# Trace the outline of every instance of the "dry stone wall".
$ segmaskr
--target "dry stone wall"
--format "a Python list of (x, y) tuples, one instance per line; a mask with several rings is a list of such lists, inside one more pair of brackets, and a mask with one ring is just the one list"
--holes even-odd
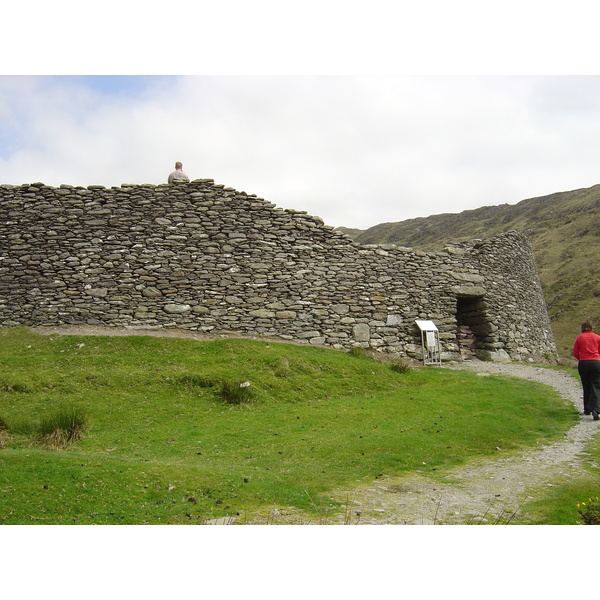
[(264, 336), (338, 348), (364, 347), (419, 358), (421, 354), (421, 336), (414, 319), (432, 320), (439, 328), (443, 359), (461, 358), (459, 326), (473, 331), (473, 352), (482, 358), (494, 360), (538, 359), (555, 355), (556, 351), (531, 249), (520, 234), (512, 232), (484, 242), (450, 246), (441, 252), (422, 252), (396, 247), (360, 246), (319, 219), (302, 212), (281, 209), (260, 198), (202, 179), (174, 185), (125, 184), (120, 187), (52, 187), (39, 183), (0, 187), (0, 325), (5, 326), (97, 325), (127, 327), (131, 329), (178, 328), (201, 332)]

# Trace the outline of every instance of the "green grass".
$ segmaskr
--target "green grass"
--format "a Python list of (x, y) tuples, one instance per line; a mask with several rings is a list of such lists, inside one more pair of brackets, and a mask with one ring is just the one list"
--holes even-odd
[[(360, 354), (260, 341), (226, 339), (212, 342), (138, 336), (131, 337), (39, 336), (23, 328), (0, 330), (0, 419), (6, 426), (0, 432), (0, 524), (115, 524), (201, 523), (210, 518), (235, 516), (240, 523), (273, 506), (293, 506), (314, 515), (322, 505), (338, 507), (329, 500), (328, 491), (338, 487), (413, 470), (440, 471), (477, 457), (529, 446), (558, 437), (577, 421), (577, 412), (550, 389), (530, 381), (434, 368), (396, 369), (391, 365)], [(82, 437), (60, 450), (45, 447), (25, 425), (49, 419), (63, 406), (75, 407), (86, 418)], [(246, 392), (241, 401), (232, 403), (223, 394), (223, 383)]]

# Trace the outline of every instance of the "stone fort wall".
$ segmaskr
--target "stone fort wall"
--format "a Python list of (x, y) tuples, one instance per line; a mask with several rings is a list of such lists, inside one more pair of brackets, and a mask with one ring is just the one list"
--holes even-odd
[(175, 185), (74, 186), (52, 187), (39, 183), (0, 187), (0, 326), (103, 325), (136, 329), (175, 328), (213, 334), (228, 333), (277, 338), (339, 348), (364, 347), (416, 358), (421, 357), (421, 338), (414, 319), (432, 320), (439, 328), (443, 359), (456, 359), (465, 354), (459, 331), (467, 330), (473, 355), (489, 360), (541, 360), (557, 354), (532, 253), (526, 239), (515, 231), (491, 239), (449, 246), (441, 252), (423, 252), (397, 247), (360, 246), (319, 219), (302, 212), (281, 209), (260, 198), (202, 179)]

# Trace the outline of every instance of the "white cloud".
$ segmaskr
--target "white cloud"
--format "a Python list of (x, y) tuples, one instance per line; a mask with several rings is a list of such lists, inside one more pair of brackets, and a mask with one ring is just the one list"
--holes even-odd
[(103, 91), (78, 78), (0, 77), (0, 182), (16, 184), (40, 181), (51, 185), (78, 184), (164, 183), (176, 159), (182, 161), (191, 178), (212, 178), (219, 183), (257, 195), (283, 207), (306, 211), (324, 218), (329, 224), (364, 228), (378, 223), (507, 202), (514, 203), (528, 197), (597, 184), (598, 151), (595, 142), (600, 131), (600, 77), (475, 77), (217, 76), (149, 79), (145, 89)]

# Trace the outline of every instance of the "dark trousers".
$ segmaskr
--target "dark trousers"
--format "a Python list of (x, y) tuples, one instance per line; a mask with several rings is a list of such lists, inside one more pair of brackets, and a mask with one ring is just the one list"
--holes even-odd
[(580, 360), (578, 363), (578, 370), (583, 388), (583, 397), (584, 411), (589, 412), (595, 412), (600, 413), (600, 361), (594, 360)]

